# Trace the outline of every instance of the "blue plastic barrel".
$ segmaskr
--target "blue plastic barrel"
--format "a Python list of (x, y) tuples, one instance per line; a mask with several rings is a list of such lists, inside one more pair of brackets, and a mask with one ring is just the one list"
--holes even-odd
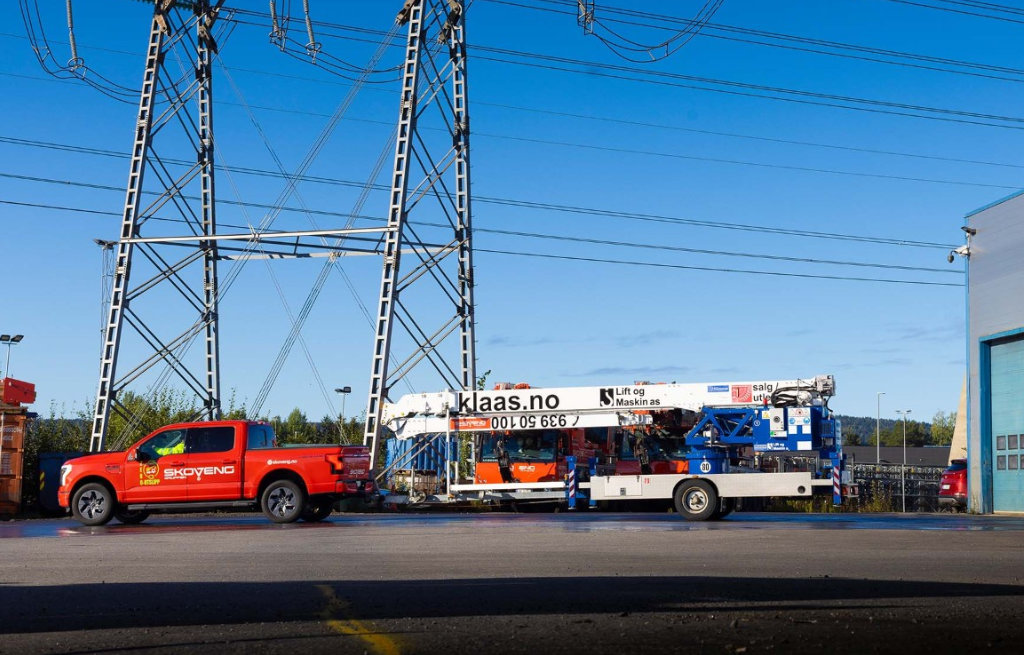
[(86, 454), (81, 452), (66, 452), (64, 453), (39, 453), (39, 486), (38, 501), (42, 510), (46, 512), (58, 513), (63, 510), (58, 503), (57, 493), (60, 485), (60, 469), (66, 461)]

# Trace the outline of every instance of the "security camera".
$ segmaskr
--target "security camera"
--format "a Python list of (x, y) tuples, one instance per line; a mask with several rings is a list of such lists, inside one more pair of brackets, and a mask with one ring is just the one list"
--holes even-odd
[(970, 258), (970, 250), (967, 245), (963, 245), (950, 251), (947, 257), (947, 261), (950, 263), (953, 263), (956, 255), (958, 255), (966, 258)]
[(977, 231), (976, 229), (968, 226), (962, 226), (961, 229), (966, 233), (971, 236), (972, 236), (976, 235)]

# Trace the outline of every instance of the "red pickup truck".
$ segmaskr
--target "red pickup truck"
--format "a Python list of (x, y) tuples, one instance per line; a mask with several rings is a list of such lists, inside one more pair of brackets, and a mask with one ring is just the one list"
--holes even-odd
[(296, 520), (319, 521), (326, 518), (339, 498), (372, 494), (374, 485), (369, 466), (369, 451), (366, 446), (328, 445), (277, 447), (273, 428), (266, 423), (243, 421), (220, 421), (177, 424), (160, 428), (125, 451), (97, 453), (70, 460), (62, 467), (58, 501), (62, 507), (69, 508), (76, 519), (87, 525), (103, 525), (113, 517), (124, 523), (138, 523), (146, 519), (152, 510), (196, 510), (229, 507), (259, 506), (271, 521), (285, 524)]

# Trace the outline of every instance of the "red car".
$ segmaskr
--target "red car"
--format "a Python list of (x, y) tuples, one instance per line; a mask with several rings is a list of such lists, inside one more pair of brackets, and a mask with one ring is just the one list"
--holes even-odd
[(938, 499), (940, 508), (952, 511), (965, 511), (967, 495), (967, 459), (954, 459), (943, 473), (941, 477)]

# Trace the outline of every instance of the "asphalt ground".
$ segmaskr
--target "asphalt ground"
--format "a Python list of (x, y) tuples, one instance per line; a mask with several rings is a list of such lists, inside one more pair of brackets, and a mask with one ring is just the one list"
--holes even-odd
[(21, 654), (46, 652), (359, 653), (618, 653), (659, 652), (718, 653), (874, 653), (1021, 652), (1024, 635), (1024, 518), (956, 515), (736, 514), (715, 523), (688, 523), (671, 514), (499, 514), (471, 515), (336, 515), (323, 524), (274, 525), (255, 515), (153, 517), (144, 525), (86, 528), (68, 519), (0, 522), (0, 652)]

